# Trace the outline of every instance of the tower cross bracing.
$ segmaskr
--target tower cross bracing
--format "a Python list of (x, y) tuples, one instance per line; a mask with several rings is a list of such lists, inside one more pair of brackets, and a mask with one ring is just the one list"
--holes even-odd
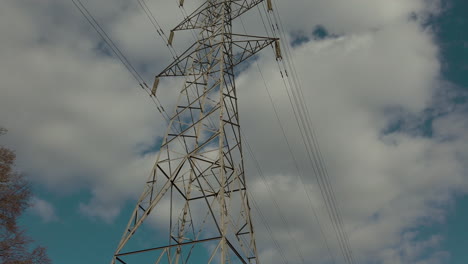
[[(154, 97), (162, 77), (183, 77), (184, 81), (173, 113), (169, 118), (169, 124), (153, 168), (113, 257), (111, 264), (120, 263), (149, 263), (173, 264), (186, 263), (244, 263), (255, 264), (259, 262), (254, 230), (252, 222), (245, 173), (235, 76), (235, 67), (270, 45), (275, 47), (277, 59), (281, 57), (277, 38), (273, 38), (232, 33), (232, 21), (265, 0), (207, 0), (197, 9), (171, 31), (168, 44), (172, 45), (175, 32), (183, 30), (193, 30), (197, 32), (197, 40), (156, 77), (152, 92)], [(143, 230), (147, 221), (155, 221), (161, 224), (160, 229), (167, 229), (168, 238), (154, 238), (154, 243), (148, 239), (135, 239)], [(267, 0), (267, 6), (271, 9), (271, 3)], [(160, 217), (155, 219), (151, 218), (152, 214)]]

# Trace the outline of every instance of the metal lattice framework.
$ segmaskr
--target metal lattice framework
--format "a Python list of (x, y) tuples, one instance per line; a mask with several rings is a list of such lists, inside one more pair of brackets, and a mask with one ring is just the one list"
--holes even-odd
[[(264, 0), (208, 0), (172, 31), (169, 40), (171, 44), (176, 30), (195, 30), (199, 32), (197, 41), (156, 77), (153, 92), (154, 96), (161, 77), (184, 76), (185, 80), (155, 163), (150, 176), (134, 210), (111, 263), (223, 263), (259, 263), (251, 215), (244, 170), (237, 96), (235, 82), (234, 67), (246, 60), (267, 46), (274, 44), (279, 59), (278, 39), (237, 34), (232, 33), (232, 21)], [(149, 240), (143, 239), (144, 247), (138, 244), (130, 246), (132, 239), (143, 229), (145, 220), (155, 213), (164, 215), (157, 222), (167, 222), (166, 226), (169, 230), (167, 240), (155, 239), (155, 243), (148, 246)]]

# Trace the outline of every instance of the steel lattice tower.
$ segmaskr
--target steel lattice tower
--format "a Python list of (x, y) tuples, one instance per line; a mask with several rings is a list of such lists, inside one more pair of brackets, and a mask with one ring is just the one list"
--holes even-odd
[[(232, 21), (265, 0), (208, 0), (172, 30), (168, 41), (171, 46), (175, 31), (195, 29), (198, 33), (197, 41), (156, 77), (152, 92), (154, 97), (161, 77), (186, 77), (174, 111), (170, 119), (168, 128), (150, 176), (133, 212), (130, 220), (114, 255), (111, 263), (145, 264), (156, 263), (259, 263), (244, 171), (241, 135), (235, 79), (235, 67), (267, 46), (273, 45), (276, 51), (277, 59), (281, 57), (279, 49), (278, 39), (232, 33)], [(145, 238), (135, 245), (128, 246), (143, 228), (145, 220), (155, 213), (163, 214), (157, 221), (167, 223), (169, 237), (165, 239), (155, 239), (155, 244), (149, 244), (150, 240)], [(267, 6), (271, 11), (271, 2), (267, 0)]]

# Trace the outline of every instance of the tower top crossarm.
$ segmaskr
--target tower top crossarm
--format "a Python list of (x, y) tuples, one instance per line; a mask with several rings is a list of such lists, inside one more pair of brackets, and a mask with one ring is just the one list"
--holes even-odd
[(214, 0), (210, 0), (205, 2), (197, 9), (172, 30), (171, 32), (183, 30), (197, 29), (201, 29), (207, 26), (216, 26), (215, 21), (213, 21), (211, 25), (205, 23), (205, 19), (209, 17), (212, 13), (212, 9), (222, 8), (221, 7), (226, 4), (231, 4), (231, 19), (233, 20), (240, 16), (249, 10), (253, 8), (263, 2), (265, 0)]
[[(271, 0), (207, 0), (198, 8), (171, 31), (168, 41), (168, 45), (172, 46), (174, 37), (176, 31), (187, 30), (191, 30), (198, 31), (198, 39), (161, 72), (156, 77), (152, 93), (154, 96), (158, 85), (160, 77), (169, 77), (195, 75), (206, 73), (207, 67), (199, 67), (193, 68), (193, 63), (198, 64), (205, 60), (214, 46), (225, 45), (232, 46), (232, 61), (229, 67), (235, 67), (270, 45), (275, 44), (276, 55), (277, 59), (281, 58), (278, 38), (232, 33), (232, 22), (251, 9), (266, 1), (268, 10), (271, 10)], [(229, 14), (224, 14), (227, 6), (229, 10)], [(228, 26), (228, 30), (223, 29)]]

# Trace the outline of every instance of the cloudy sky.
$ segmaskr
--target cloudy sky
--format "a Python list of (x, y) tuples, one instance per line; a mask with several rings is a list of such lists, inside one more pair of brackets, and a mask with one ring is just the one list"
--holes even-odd
[[(293, 60), (302, 83), (303, 92), (333, 185), (353, 253), (358, 263), (466, 264), (468, 205), (468, 40), (467, 2), (463, 0), (276, 0)], [(34, 190), (33, 206), (21, 221), (36, 241), (46, 247), (54, 263), (104, 263), (109, 262), (145, 180), (153, 164), (158, 145), (167, 125), (149, 98), (69, 0), (2, 0), (0, 4), (0, 124), (10, 132), (0, 138), (0, 143), (17, 151), (17, 168), (31, 180)], [(261, 179), (251, 156), (247, 155), (246, 164), (249, 187), (290, 264), (301, 263), (300, 253), (307, 263), (330, 263), (334, 255), (337, 264), (344, 263), (304, 150), (273, 52), (269, 48), (237, 76), (241, 120), (245, 135), (286, 220), (286, 227), (265, 184)], [(82, 0), (117, 45), (148, 82), (172, 60), (169, 51), (135, 0)], [(166, 33), (184, 17), (174, 0), (145, 0)], [(253, 212), (261, 261), (265, 263), (279, 264), (282, 260), (257, 212)], [(180, 86), (167, 82), (158, 89), (159, 97), (166, 109), (171, 109)], [(255, 8), (242, 19), (250, 33), (262, 34), (263, 26)], [(192, 40), (190, 34), (176, 36), (175, 48), (181, 52)], [(275, 108), (299, 167), (298, 173), (275, 115)], [(317, 217), (312, 213), (305, 189), (312, 191), (312, 204), (316, 209)], [(202, 1), (187, 1), (186, 11), (191, 10)], [(233, 29), (243, 34), (243, 29), (237, 21)], [(332, 252), (327, 250), (320, 228)], [(304, 178), (303, 185), (297, 180), (300, 173)], [(272, 97), (266, 94), (265, 83)]]

